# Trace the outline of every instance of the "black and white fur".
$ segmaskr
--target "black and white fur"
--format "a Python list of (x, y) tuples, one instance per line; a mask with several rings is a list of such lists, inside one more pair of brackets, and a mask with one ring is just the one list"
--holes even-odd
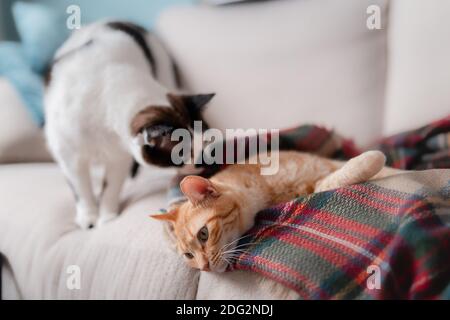
[[(139, 164), (171, 165), (168, 158), (162, 159), (160, 145), (142, 145), (139, 141), (143, 132), (156, 127), (172, 128), (181, 127), (191, 128), (194, 114), (199, 115), (202, 107), (211, 99), (213, 95), (191, 96), (177, 96), (169, 94), (178, 86), (171, 58), (154, 35), (133, 24), (120, 22), (104, 21), (86, 26), (75, 32), (56, 53), (49, 75), (45, 96), (46, 122), (45, 131), (49, 148), (70, 184), (77, 198), (76, 215), (76, 224), (85, 229), (96, 225), (101, 225), (117, 216), (119, 212), (119, 197), (122, 186), (129, 173), (134, 158)], [(94, 195), (90, 172), (92, 164), (101, 164), (105, 169), (104, 188), (99, 199)], [(145, 115), (154, 105), (167, 111), (166, 118), (155, 119)], [(143, 122), (138, 129), (131, 127), (136, 118), (142, 116)], [(175, 100), (180, 101), (186, 112), (172, 106)]]

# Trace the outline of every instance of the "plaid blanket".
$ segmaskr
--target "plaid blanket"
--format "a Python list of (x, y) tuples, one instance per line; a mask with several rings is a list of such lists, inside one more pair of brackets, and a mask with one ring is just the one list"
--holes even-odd
[[(293, 289), (304, 299), (394, 299), (450, 298), (450, 170), (433, 170), (421, 172), (414, 172), (299, 198), (287, 203), (258, 213), (255, 226), (241, 243), (248, 249), (236, 261), (232, 269), (253, 271), (279, 282)], [(421, 128), (384, 139), (370, 148), (383, 151), (387, 158), (387, 165), (396, 168), (410, 170), (438, 168), (450, 168), (450, 116)], [(349, 140), (332, 131), (317, 126), (305, 125), (280, 132), (280, 150), (296, 150), (310, 152), (334, 159), (349, 159), (363, 152)], [(181, 199), (178, 184), (183, 177), (178, 176), (168, 194), (171, 199)], [(201, 174), (209, 176), (222, 169), (223, 166), (206, 166)]]
[(401, 169), (412, 170), (417, 170), (437, 168), (450, 168), (450, 116), (443, 119), (432, 123), (419, 129), (399, 134), (382, 140), (375, 148), (384, 152), (387, 157), (387, 164), (392, 167)]
[[(437, 298), (450, 299), (450, 170), (430, 170), (407, 173), (374, 182), (360, 184), (299, 198), (287, 203), (259, 212), (255, 226), (240, 245), (247, 249), (235, 262), (234, 269), (253, 271), (279, 282), (294, 290), (304, 299), (422, 299)], [(246, 241), (252, 245), (245, 246)]]

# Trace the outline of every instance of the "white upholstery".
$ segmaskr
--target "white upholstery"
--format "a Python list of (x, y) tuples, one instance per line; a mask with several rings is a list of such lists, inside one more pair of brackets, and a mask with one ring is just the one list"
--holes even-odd
[[(2, 198), (0, 212), (0, 250), (9, 262), (22, 297), (28, 299), (40, 298), (49, 299), (70, 299), (75, 298), (108, 299), (112, 298), (145, 299), (165, 298), (170, 299), (192, 299), (196, 296), (198, 272), (188, 269), (180, 257), (170, 250), (164, 241), (160, 223), (149, 218), (148, 214), (156, 212), (165, 205), (165, 195), (163, 189), (169, 179), (152, 174), (135, 182), (139, 189), (154, 193), (137, 201), (143, 194), (133, 193), (133, 184), (128, 186), (129, 193), (125, 192), (125, 199), (132, 199), (120, 217), (103, 228), (89, 231), (81, 231), (74, 224), (74, 200), (69, 187), (55, 164), (41, 164), (27, 165), (0, 165), (0, 193)], [(78, 265), (81, 269), (81, 290), (69, 290), (66, 285), (68, 275), (65, 271), (69, 265)], [(9, 296), (15, 294), (8, 290), (4, 296)]]
[(31, 118), (17, 93), (8, 81), (4, 78), (0, 78), (0, 163), (32, 162), (47, 161), (51, 161), (51, 157), (45, 146), (45, 142), (42, 131), (34, 124)]
[(450, 57), (450, 1), (446, 0), (425, 1), (419, 0), (397, 0), (391, 1), (389, 31), (390, 35), (389, 46), (389, 66), (386, 108), (384, 118), (384, 134), (392, 134), (424, 125), (434, 120), (450, 115)]
[(207, 112), (207, 118), (213, 126), (220, 128), (282, 128), (305, 123), (325, 124), (363, 144), (381, 136), (385, 75), (386, 29), (370, 31), (366, 26), (366, 7), (377, 3), (385, 14), (386, 1), (376, 0), (345, 0), (297, 1), (281, 0), (224, 7), (205, 6), (198, 8), (187, 7), (168, 10), (160, 19), (157, 29), (174, 55), (188, 88), (193, 91), (218, 92)]
[[(385, 0), (296, 0), (280, 0), (223, 7), (182, 7), (169, 10), (160, 19), (158, 29), (179, 65), (187, 88), (193, 91), (218, 93), (206, 115), (214, 127), (227, 128), (269, 127), (280, 128), (310, 122), (328, 125), (364, 144), (382, 135), (413, 128), (450, 113), (450, 23), (448, 19), (450, 4), (447, 0), (391, 0), (388, 17)], [(169, 249), (163, 237), (161, 225), (146, 216), (165, 206), (165, 188), (172, 173), (149, 169), (125, 187), (124, 200), (129, 199), (122, 215), (102, 229), (81, 232), (73, 223), (74, 207), (73, 195), (55, 164), (0, 165), (0, 251), (8, 261), (3, 267), (3, 297), (8, 298), (104, 298), (249, 299), (270, 299), (276, 297), (273, 292), (262, 287), (257, 275), (245, 272), (222, 274), (201, 273), (188, 269), (177, 255)], [(0, 162), (48, 160), (41, 133), (32, 123), (21, 102), (9, 84), (0, 79)], [(377, 3), (382, 9), (383, 29), (370, 31), (366, 27), (366, 7)], [(82, 289), (70, 291), (66, 286), (67, 265), (80, 265), (82, 274)]]
[[(271, 285), (262, 280), (260, 275), (244, 271), (236, 271), (223, 274), (205, 273), (201, 273), (198, 288), (197, 299), (206, 300), (244, 300), (248, 299), (267, 300), (276, 299), (280, 297), (286, 298), (284, 291), (279, 288), (274, 292)], [(293, 298), (296, 298), (294, 294)]]

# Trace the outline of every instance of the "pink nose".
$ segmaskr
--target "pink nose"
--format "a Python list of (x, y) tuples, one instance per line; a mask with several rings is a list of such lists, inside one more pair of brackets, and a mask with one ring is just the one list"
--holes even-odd
[(210, 271), (210, 269), (209, 262), (206, 262), (201, 269), (203, 271)]

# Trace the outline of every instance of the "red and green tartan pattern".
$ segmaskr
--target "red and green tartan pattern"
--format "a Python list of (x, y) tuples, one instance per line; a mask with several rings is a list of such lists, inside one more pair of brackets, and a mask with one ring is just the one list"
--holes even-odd
[[(450, 213), (450, 175), (447, 171), (448, 184), (440, 190), (428, 190), (426, 186), (414, 193), (406, 193), (369, 183), (360, 184), (299, 198), (287, 203), (259, 212), (255, 226), (240, 244), (251, 243), (234, 264), (233, 269), (253, 271), (270, 278), (294, 290), (304, 299), (411, 299), (450, 298), (450, 229), (436, 211)], [(372, 289), (367, 285), (374, 265), (380, 272), (380, 287)], [(428, 174), (424, 172), (410, 175)], [(390, 179), (406, 179), (391, 177)]]
[(382, 140), (375, 148), (383, 152), (386, 156), (388, 165), (395, 168), (411, 170), (418, 170), (436, 168), (450, 168), (450, 116), (418, 129), (398, 134)]

